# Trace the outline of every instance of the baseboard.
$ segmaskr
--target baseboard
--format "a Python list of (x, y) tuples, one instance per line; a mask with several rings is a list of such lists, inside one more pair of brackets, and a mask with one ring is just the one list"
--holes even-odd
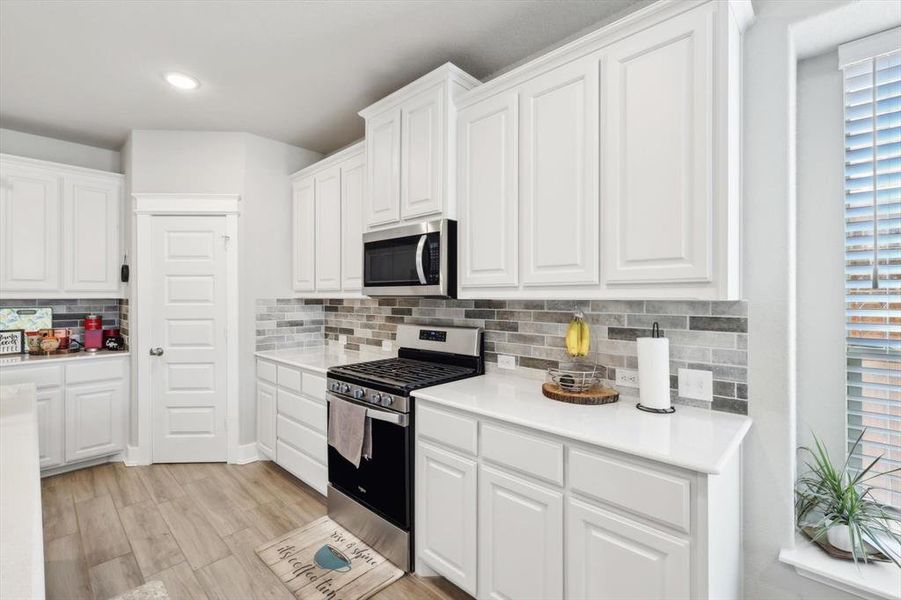
[(129, 467), (134, 466), (141, 464), (138, 457), (139, 457), (138, 446), (127, 445), (125, 450), (121, 454), (121, 459), (124, 464)]
[(245, 464), (257, 461), (260, 459), (260, 455), (258, 451), (256, 442), (247, 444), (239, 445), (236, 452), (235, 461), (236, 464)]

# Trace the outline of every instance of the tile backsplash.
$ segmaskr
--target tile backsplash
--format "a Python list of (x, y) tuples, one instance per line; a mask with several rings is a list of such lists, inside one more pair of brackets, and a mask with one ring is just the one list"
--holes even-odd
[(53, 327), (63, 327), (70, 328), (79, 339), (83, 339), (83, 318), (89, 314), (97, 314), (102, 317), (104, 329), (120, 327), (122, 304), (128, 302), (114, 298), (112, 299), (44, 299), (6, 300), (0, 301), (0, 308), (48, 307), (52, 309), (52, 321)]
[[(747, 380), (748, 312), (747, 302), (670, 301), (448, 300), (405, 298), (382, 298), (378, 299), (266, 299), (257, 301), (257, 350), (320, 345), (326, 341), (337, 342), (342, 334), (347, 336), (346, 348), (380, 347), (383, 340), (395, 340), (397, 324), (404, 323), (449, 326), (479, 326), (485, 329), (485, 351), (489, 370), (495, 370), (499, 353), (514, 356), (518, 369), (529, 375), (540, 376), (545, 369), (571, 360), (564, 352), (564, 334), (574, 311), (582, 311), (592, 330), (592, 358), (605, 370), (608, 383), (615, 381), (616, 368), (637, 369), (636, 337), (649, 336), (652, 323), (658, 322), (664, 336), (670, 339), (671, 385), (674, 402), (746, 414), (748, 398)], [(676, 376), (679, 368), (707, 370), (713, 373), (713, 401), (709, 403), (678, 397)], [(624, 397), (637, 396), (637, 390), (618, 388)]]

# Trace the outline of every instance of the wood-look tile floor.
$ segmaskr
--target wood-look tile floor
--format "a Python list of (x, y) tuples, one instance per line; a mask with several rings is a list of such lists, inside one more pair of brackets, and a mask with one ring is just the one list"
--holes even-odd
[[(254, 553), (254, 547), (327, 514), (323, 497), (271, 462), (258, 462), (240, 466), (217, 463), (165, 464), (129, 468), (120, 463), (109, 463), (43, 479), (42, 484), (46, 592), (48, 600), (105, 600), (152, 580), (163, 580), (172, 600), (189, 599), (214, 600), (290, 600), (294, 598)], [(379, 600), (470, 600), (469, 596), (442, 578), (404, 577), (375, 596)]]

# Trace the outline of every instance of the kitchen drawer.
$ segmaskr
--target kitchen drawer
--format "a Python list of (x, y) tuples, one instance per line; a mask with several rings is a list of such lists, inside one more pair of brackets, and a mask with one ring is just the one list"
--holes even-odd
[(516, 430), (485, 423), (481, 424), (481, 456), (498, 464), (510, 467), (559, 486), (563, 486), (563, 447), (562, 443), (545, 439)]
[(91, 361), (86, 360), (71, 364), (66, 364), (66, 385), (72, 384), (88, 382), (122, 379), (125, 375), (125, 361), (117, 358), (113, 359), (102, 359)]
[(420, 403), (416, 408), (415, 414), (417, 430), (419, 435), (439, 442), (445, 445), (472, 455), (476, 455), (478, 450), (477, 421), (469, 417), (431, 407)]
[(315, 461), (301, 452), (278, 440), (276, 451), (276, 463), (325, 496), (328, 480), (328, 474), (326, 466)]
[(279, 442), (286, 443), (302, 451), (310, 457), (323, 464), (327, 464), (328, 457), (327, 452), (327, 440), (325, 435), (314, 431), (280, 414), (277, 418), (277, 438)]
[(569, 459), (569, 485), (572, 490), (588, 495), (623, 509), (665, 524), (686, 533), (690, 533), (690, 499), (691, 483), (689, 479), (647, 467), (570, 448)]
[(5, 385), (11, 385), (23, 383), (34, 383), (38, 389), (49, 387), (60, 386), (62, 383), (62, 368), (59, 364), (54, 366), (36, 367), (3, 367), (0, 371), (0, 384)]
[(278, 365), (277, 368), (277, 382), (279, 386), (289, 389), (298, 393), (302, 393), (302, 375), (300, 370), (294, 368)]
[(315, 398), (325, 402), (327, 386), (325, 377), (307, 372), (303, 374), (302, 389), (303, 393), (313, 398)]
[(276, 367), (273, 363), (261, 360), (257, 360), (257, 377), (275, 384), (277, 384)]
[(327, 425), (327, 407), (326, 403), (295, 394), (285, 390), (278, 390), (277, 411), (279, 415), (285, 415), (325, 434)]

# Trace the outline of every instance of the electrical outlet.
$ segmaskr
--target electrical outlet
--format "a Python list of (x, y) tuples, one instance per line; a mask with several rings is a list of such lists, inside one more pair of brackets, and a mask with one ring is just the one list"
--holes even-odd
[(630, 387), (639, 387), (639, 375), (637, 370), (633, 370), (617, 368), (616, 371), (616, 384), (621, 386)]
[(712, 372), (705, 370), (696, 370), (679, 368), (678, 373), (678, 392), (680, 397), (700, 400), (705, 401), (712, 401)]
[(502, 355), (498, 355), (498, 368), (503, 369), (516, 369), (516, 361), (514, 356), (500, 354)]
[(347, 343), (347, 336), (342, 334), (338, 336), (338, 340), (339, 344), (343, 345)]
[(393, 350), (393, 345), (391, 340), (383, 340), (381, 346), (383, 351), (389, 352)]

